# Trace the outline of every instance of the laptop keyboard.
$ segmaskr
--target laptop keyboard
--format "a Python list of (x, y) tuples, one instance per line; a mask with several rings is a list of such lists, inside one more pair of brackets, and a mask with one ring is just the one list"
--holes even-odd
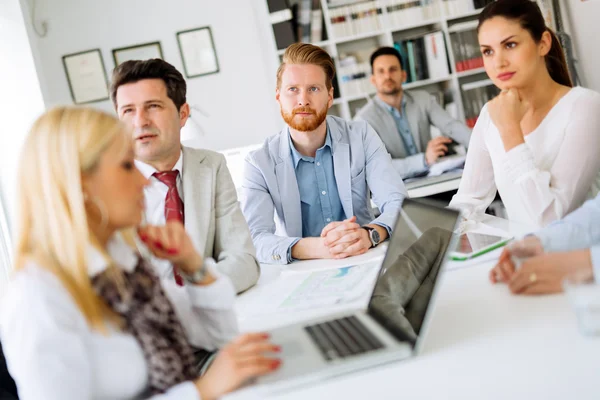
[(305, 330), (316, 344), (327, 361), (330, 361), (360, 354), (379, 349), (384, 347), (383, 343), (372, 334), (356, 316), (351, 316), (304, 327)]

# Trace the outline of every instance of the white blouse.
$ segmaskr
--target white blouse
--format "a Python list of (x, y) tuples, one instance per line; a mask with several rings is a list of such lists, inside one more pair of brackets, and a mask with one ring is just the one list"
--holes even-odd
[(600, 170), (600, 93), (576, 86), (560, 99), (534, 131), (524, 137), (526, 142), (506, 152), (498, 130), (491, 120), (486, 105), (481, 112), (471, 137), (464, 171), (458, 191), (448, 206), (460, 209), (467, 220), (479, 220), (494, 198), (498, 189), (510, 220), (540, 228), (568, 214), (583, 203), (591, 188), (597, 193), (598, 185), (596, 178)]
[[(17, 384), (20, 400), (60, 400), (127, 399), (139, 398), (146, 388), (148, 379), (147, 364), (140, 346), (133, 336), (114, 329), (107, 335), (92, 330), (70, 295), (54, 274), (32, 262), (22, 270), (16, 273), (0, 305), (0, 336), (10, 372)], [(178, 286), (171, 280), (160, 280), (165, 292), (172, 303), (191, 344), (195, 347), (213, 350), (223, 345), (237, 335), (237, 324), (234, 311), (235, 291), (229, 279), (212, 269), (217, 278), (213, 284), (205, 286)], [(108, 245), (108, 252), (114, 260), (119, 260), (123, 269), (129, 271), (135, 268), (137, 261), (136, 253), (119, 237), (114, 237)], [(173, 387), (162, 395), (152, 396), (151, 400), (199, 400), (199, 395), (192, 382), (184, 382)], [(88, 272), (92, 275), (105, 269), (107, 265), (100, 253), (90, 247)]]

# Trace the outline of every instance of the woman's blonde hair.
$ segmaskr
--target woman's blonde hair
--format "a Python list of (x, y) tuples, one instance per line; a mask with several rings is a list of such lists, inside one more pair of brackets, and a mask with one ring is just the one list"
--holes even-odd
[(36, 120), (26, 139), (20, 161), (19, 174), (18, 204), (20, 208), (17, 221), (19, 230), (17, 237), (15, 270), (23, 269), (28, 260), (32, 260), (54, 273), (66, 288), (91, 326), (103, 330), (105, 318), (113, 314), (94, 292), (88, 272), (87, 250), (90, 243), (99, 249), (107, 259), (89, 228), (82, 187), (82, 174), (93, 173), (102, 155), (118, 136), (126, 134), (126, 128), (118, 119), (104, 112), (87, 108), (60, 107), (50, 110)]

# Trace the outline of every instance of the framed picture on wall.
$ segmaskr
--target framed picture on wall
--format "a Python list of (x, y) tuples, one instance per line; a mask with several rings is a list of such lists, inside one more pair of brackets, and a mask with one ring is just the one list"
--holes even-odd
[(100, 49), (95, 49), (77, 53), (65, 55), (62, 59), (66, 74), (72, 98), (75, 104), (82, 104), (95, 102), (109, 99), (108, 84), (105, 67)]
[(152, 42), (114, 49), (112, 50), (115, 67), (126, 61), (133, 60), (146, 60), (156, 58), (164, 59), (160, 42)]
[(210, 26), (204, 27), (177, 32), (177, 38), (186, 77), (190, 78), (202, 76), (219, 72), (219, 65), (212, 34)]

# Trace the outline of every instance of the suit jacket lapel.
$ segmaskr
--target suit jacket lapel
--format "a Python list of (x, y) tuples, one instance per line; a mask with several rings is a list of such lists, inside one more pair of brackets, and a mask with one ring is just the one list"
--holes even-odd
[(302, 237), (302, 221), (299, 190), (296, 177), (290, 150), (290, 145), (288, 129), (286, 126), (280, 133), (278, 155), (274, 158), (278, 161), (275, 166), (275, 171), (284, 218), (287, 235), (293, 237)]
[(187, 232), (198, 251), (204, 254), (211, 216), (213, 194), (213, 172), (210, 167), (203, 165), (204, 156), (197, 158), (195, 154), (183, 147), (183, 183), (185, 227)]
[(408, 121), (414, 141), (418, 151), (421, 152), (423, 151), (421, 141), (421, 137), (419, 129), (419, 111), (414, 99), (411, 95), (404, 91), (404, 95), (406, 99), (406, 118), (408, 118)]
[(353, 212), (350, 167), (350, 152), (349, 145), (342, 134), (341, 129), (335, 120), (328, 118), (327, 121), (332, 139), (332, 147), (334, 171), (338, 192), (346, 218), (349, 218), (354, 215)]

